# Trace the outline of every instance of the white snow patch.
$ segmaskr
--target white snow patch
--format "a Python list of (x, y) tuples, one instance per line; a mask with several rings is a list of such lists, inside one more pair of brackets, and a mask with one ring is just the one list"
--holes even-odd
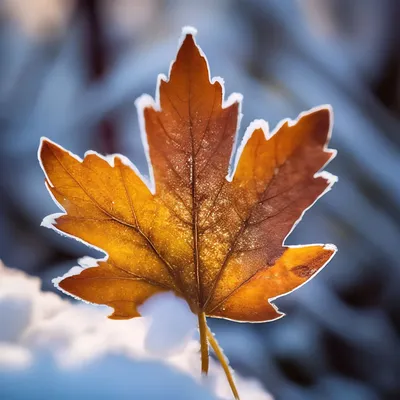
[[(147, 317), (123, 321), (107, 320), (108, 307), (94, 307), (82, 303), (74, 304), (62, 299), (57, 294), (40, 291), (40, 279), (27, 276), (21, 272), (0, 265), (0, 380), (0, 398), (27, 399), (42, 399), (45, 392), (47, 397), (61, 400), (79, 398), (106, 398), (131, 399), (133, 394), (135, 398), (145, 399), (204, 400), (231, 399), (232, 397), (223, 372), (219, 365), (211, 359), (209, 379), (201, 380), (200, 367), (199, 342), (191, 340), (178, 347), (178, 337), (190, 338), (193, 333), (195, 322), (184, 302), (171, 294), (156, 297), (140, 308)], [(264, 392), (259, 383), (236, 376), (238, 388), (244, 399), (271, 400), (270, 395)], [(163, 340), (174, 348), (174, 352), (166, 351)]]
[[(139, 311), (148, 324), (148, 333), (145, 342), (146, 349), (151, 353), (157, 354), (170, 355), (184, 349), (190, 339), (192, 339), (197, 327), (197, 318), (191, 311), (186, 301), (177, 297), (171, 292), (167, 293), (161, 293), (152, 297), (139, 308)], [(160, 334), (160, 332), (168, 332), (168, 334)]]
[(32, 356), (29, 350), (25, 349), (24, 347), (7, 343), (0, 343), (0, 375), (2, 370), (22, 370), (28, 368), (32, 363)]

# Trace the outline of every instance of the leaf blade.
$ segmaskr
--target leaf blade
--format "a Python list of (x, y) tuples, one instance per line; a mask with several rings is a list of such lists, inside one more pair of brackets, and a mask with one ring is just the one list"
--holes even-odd
[(227, 318), (233, 320), (252, 322), (265, 322), (275, 320), (284, 316), (270, 301), (282, 296), (288, 294), (297, 289), (315, 276), (330, 260), (334, 255), (336, 251), (335, 247), (331, 245), (310, 245), (302, 247), (287, 247), (282, 256), (278, 259), (273, 266), (258, 270), (250, 276), (210, 309), (210, 316)]
[[(284, 241), (309, 207), (333, 185), (334, 178), (321, 170), (336, 154), (327, 147), (331, 132), (331, 112), (329, 107), (322, 107), (302, 114), (295, 122), (284, 121), (272, 136), (267, 133), (264, 122), (250, 126), (237, 157), (238, 161), (233, 174), (228, 176), (240, 113), (240, 98), (235, 97), (225, 102), (222, 80), (210, 78), (207, 61), (191, 35), (187, 34), (179, 50), (168, 79), (160, 79), (156, 102), (152, 100), (140, 105), (145, 129), (145, 148), (149, 148), (149, 159), (155, 188), (152, 192), (135, 169), (120, 155), (109, 160), (91, 152), (82, 160), (49, 141), (44, 141), (39, 155), (46, 177), (48, 189), (66, 213), (56, 219), (56, 229), (103, 250), (108, 256), (105, 262), (174, 291), (187, 300), (193, 312), (232, 319), (235, 314), (244, 320), (255, 319), (253, 311), (224, 314), (219, 305), (233, 304), (257, 280), (253, 277), (266, 276), (285, 260), (293, 250), (284, 246)], [(269, 315), (280, 315), (261, 295), (259, 308)], [(288, 278), (295, 287), (301, 285), (292, 273)]]
[[(95, 304), (107, 305), (114, 309), (113, 313), (108, 317), (112, 319), (128, 319), (141, 316), (137, 308), (153, 295), (171, 289), (161, 283), (152, 281), (145, 278), (135, 276), (118, 268), (107, 262), (100, 262), (98, 267), (94, 267), (83, 269), (80, 274), (67, 277), (58, 283), (59, 288), (68, 293), (72, 293), (76, 297)], [(117, 282), (119, 290), (112, 290)]]

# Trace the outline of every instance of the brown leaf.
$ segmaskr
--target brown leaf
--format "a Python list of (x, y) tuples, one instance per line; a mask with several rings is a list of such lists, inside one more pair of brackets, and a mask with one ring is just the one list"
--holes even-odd
[(319, 172), (336, 153), (326, 147), (330, 135), (331, 117), (330, 107), (322, 107), (303, 114), (295, 121), (284, 121), (271, 136), (264, 121), (256, 121), (251, 124), (237, 153), (234, 171), (229, 175), (229, 167), (237, 130), (240, 105), (240, 96), (232, 96), (224, 103), (222, 82), (218, 79), (210, 80), (207, 62), (195, 43), (192, 34), (186, 34), (168, 78), (159, 80), (158, 104), (145, 95), (138, 103), (145, 131), (144, 144), (148, 146), (152, 184), (146, 184), (136, 169), (123, 156), (117, 155), (106, 159), (95, 153), (87, 153), (83, 161), (47, 139), (42, 140), (39, 154), (49, 190), (66, 213), (54, 219), (54, 228), (105, 251), (109, 258), (99, 262), (99, 267), (84, 269), (80, 274), (61, 279), (60, 288), (84, 300), (113, 307), (112, 318), (130, 318), (138, 316), (137, 307), (155, 293), (170, 290), (187, 300), (193, 313), (242, 321), (266, 321), (275, 319), (281, 315), (269, 301), (292, 291), (314, 276), (333, 256), (335, 249), (333, 245), (284, 246), (283, 242), (302, 215), (334, 182), (334, 176)]

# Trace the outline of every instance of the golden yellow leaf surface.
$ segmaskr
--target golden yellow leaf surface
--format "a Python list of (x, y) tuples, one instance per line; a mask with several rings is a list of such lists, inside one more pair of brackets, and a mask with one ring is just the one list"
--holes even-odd
[(334, 177), (320, 171), (336, 153), (326, 148), (331, 127), (331, 113), (329, 108), (314, 109), (301, 115), (296, 122), (284, 121), (271, 136), (264, 122), (256, 121), (250, 126), (237, 153), (233, 172), (229, 170), (239, 118), (240, 98), (233, 96), (224, 102), (222, 82), (218, 79), (210, 80), (207, 62), (195, 42), (192, 34), (186, 34), (167, 78), (160, 79), (156, 102), (144, 96), (139, 101), (139, 110), (143, 118), (145, 146), (148, 150), (151, 183), (146, 182), (133, 165), (120, 154), (105, 158), (93, 152), (87, 153), (83, 160), (47, 139), (43, 139), (39, 151), (39, 157), (46, 176), (46, 186), (65, 213), (52, 218), (53, 228), (103, 250), (109, 256), (104, 260), (100, 260), (97, 267), (83, 269), (80, 274), (68, 277), (58, 282), (61, 289), (89, 302), (106, 305), (115, 308), (111, 318), (125, 319), (138, 316), (138, 306), (155, 293), (169, 290), (186, 299), (193, 313), (242, 321), (266, 321), (275, 319), (281, 315), (269, 300), (294, 290), (315, 275), (330, 259), (336, 250), (333, 245), (284, 246), (283, 242), (301, 216), (334, 183)]
[(334, 245), (285, 246), (284, 241), (306, 210), (333, 185), (335, 177), (321, 170), (336, 154), (327, 147), (331, 131), (331, 112), (329, 107), (319, 107), (302, 114), (296, 121), (283, 121), (271, 135), (264, 120), (255, 121), (249, 126), (237, 151), (234, 147), (240, 112), (240, 95), (232, 95), (225, 102), (222, 79), (210, 79), (208, 65), (191, 32), (186, 33), (168, 78), (160, 77), (155, 100), (145, 95), (138, 102), (144, 147), (148, 152), (150, 178), (147, 182), (123, 155), (103, 157), (93, 152), (86, 153), (83, 160), (47, 139), (42, 139), (38, 156), (46, 177), (46, 186), (64, 213), (48, 216), (43, 224), (106, 252), (106, 258), (97, 261), (97, 266), (82, 269), (78, 274), (58, 279), (58, 286), (64, 291), (83, 300), (112, 307), (114, 311), (110, 318), (125, 319), (139, 316), (138, 307), (154, 294), (165, 291), (172, 291), (185, 300), (199, 319), (203, 373), (208, 371), (208, 344), (212, 346), (223, 367), (235, 398), (239, 397), (228, 366), (218, 344), (206, 325), (206, 316), (251, 322), (271, 321), (282, 315), (270, 301), (289, 293), (313, 277), (335, 254)]

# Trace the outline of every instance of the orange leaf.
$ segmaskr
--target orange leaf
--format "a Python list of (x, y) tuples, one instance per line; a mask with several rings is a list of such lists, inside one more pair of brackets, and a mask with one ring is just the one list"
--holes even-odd
[(105, 158), (89, 151), (82, 160), (47, 139), (42, 140), (39, 155), (46, 178), (47, 187), (66, 214), (51, 216), (55, 230), (79, 239), (106, 252), (109, 257), (100, 261), (98, 267), (84, 269), (80, 274), (68, 277), (58, 282), (61, 289), (89, 302), (108, 305), (115, 308), (111, 318), (131, 318), (139, 315), (137, 307), (156, 292), (171, 290), (186, 300), (194, 313), (198, 314), (203, 339), (205, 334), (201, 316), (221, 317), (241, 321), (266, 321), (276, 319), (281, 315), (269, 301), (296, 289), (317, 273), (333, 256), (335, 249), (333, 245), (284, 246), (283, 242), (308, 208), (331, 187), (335, 178), (321, 170), (336, 153), (326, 148), (331, 127), (331, 112), (329, 107), (322, 107), (303, 114), (295, 121), (285, 121), (270, 135), (265, 121), (255, 121), (249, 126), (236, 156), (235, 169), (228, 173), (238, 125), (241, 97), (234, 94), (224, 103), (222, 80), (210, 80), (207, 61), (195, 43), (191, 33), (187, 33), (171, 68), (169, 79), (160, 77), (156, 103), (147, 95), (138, 100), (144, 144), (148, 151), (151, 183), (147, 183), (130, 162), (120, 155)]

